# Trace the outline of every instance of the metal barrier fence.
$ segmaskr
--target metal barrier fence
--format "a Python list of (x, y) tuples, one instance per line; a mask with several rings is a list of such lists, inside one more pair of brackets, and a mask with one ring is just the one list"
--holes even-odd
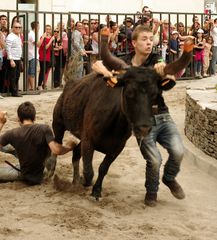
[[(51, 25), (52, 29), (52, 36), (54, 35), (54, 31), (57, 25), (59, 25), (60, 31), (60, 38), (62, 41), (63, 34), (67, 34), (68, 41), (67, 50), (67, 60), (72, 55), (71, 49), (72, 44), (71, 39), (71, 27), (70, 22), (73, 18), (75, 22), (80, 21), (84, 19), (88, 21), (88, 27), (89, 31), (88, 35), (90, 35), (91, 23), (92, 20), (98, 21), (98, 25), (103, 24), (108, 25), (107, 19), (111, 19), (119, 25), (125, 26), (123, 24), (125, 19), (131, 18), (135, 24), (138, 21), (145, 20), (146, 15), (138, 13), (134, 14), (130, 13), (118, 13), (114, 14), (106, 13), (101, 13), (67, 12), (63, 13), (57, 12), (44, 12), (22, 11), (16, 11), (0, 9), (0, 15), (6, 15), (8, 20), (8, 29), (10, 32), (10, 24), (12, 19), (17, 15), (21, 22), (23, 29), (22, 28), (23, 40), (23, 60), (24, 66), (23, 75), (22, 90), (27, 92), (28, 88), (28, 66), (29, 62), (28, 55), (28, 33), (30, 29), (31, 31), (30, 23), (34, 21), (38, 21), (40, 26), (38, 33), (36, 30), (36, 39), (38, 39), (45, 31), (47, 24)], [(157, 18), (160, 21), (168, 20), (168, 37), (170, 40), (170, 31), (175, 24), (176, 28), (181, 21), (184, 26), (184, 31), (187, 33), (192, 25), (193, 24), (192, 19), (197, 16), (199, 19), (200, 26), (204, 27), (204, 21), (211, 18), (213, 19), (217, 17), (216, 15), (210, 14), (209, 15), (200, 13), (178, 13), (156, 12), (152, 12), (152, 20), (150, 25), (154, 24), (154, 22)], [(55, 57), (55, 52), (52, 46), (50, 66), (51, 70), (50, 79), (50, 88), (52, 89), (54, 85)], [(161, 24), (157, 32), (158, 34), (158, 42), (155, 47), (155, 51), (161, 53), (163, 41), (163, 28)], [(62, 67), (62, 62), (63, 54), (61, 50), (60, 59), (60, 76), (62, 77), (63, 68)], [(191, 64), (189, 72), (184, 78), (192, 78), (193, 76), (192, 64)], [(38, 78), (38, 71), (36, 71), (35, 82), (35, 87), (37, 86)], [(127, 52), (128, 46), (126, 43), (123, 53), (124, 55)], [(35, 56), (37, 56), (38, 52), (37, 46), (35, 44)], [(44, 67), (43, 78), (45, 78), (45, 65)], [(38, 67), (35, 62), (35, 69), (38, 69)], [(100, 59), (100, 51), (98, 57)]]

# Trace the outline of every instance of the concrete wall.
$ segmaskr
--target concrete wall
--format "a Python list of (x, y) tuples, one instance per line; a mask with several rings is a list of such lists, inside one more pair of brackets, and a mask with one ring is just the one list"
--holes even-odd
[(16, 3), (17, 1), (16, 0), (12, 0), (5, 2), (7, 1), (1, 0), (0, 3), (0, 9), (15, 10), (16, 10)]
[[(137, 11), (141, 11), (142, 7), (145, 5), (149, 6), (153, 11), (158, 12), (162, 11), (165, 12), (186, 12), (203, 13), (204, 9), (204, 0), (196, 0), (192, 1), (186, 0), (182, 0), (180, 3), (180, 0), (122, 0), (116, 1), (118, 0), (78, 0), (39, 0), (39, 11), (50, 11), (67, 12), (71, 11), (76, 12), (98, 12), (103, 13), (101, 12), (110, 13), (136, 13)], [(5, 9), (16, 10), (16, 0), (12, 0), (8, 1), (0, 0), (0, 9)]]
[(147, 5), (148, 6), (155, 12), (161, 12), (159, 11), (166, 12), (175, 12), (194, 13), (203, 13), (204, 9), (204, 0), (195, 0), (191, 1), (187, 0), (180, 0), (182, 1), (176, 0), (143, 0), (143, 5)]

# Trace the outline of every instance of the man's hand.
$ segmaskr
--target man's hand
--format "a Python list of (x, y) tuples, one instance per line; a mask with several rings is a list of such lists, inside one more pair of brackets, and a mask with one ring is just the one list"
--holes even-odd
[(1, 124), (5, 124), (7, 120), (7, 112), (5, 111), (0, 111), (0, 122)]
[(165, 76), (164, 69), (166, 65), (166, 63), (162, 62), (158, 63), (157, 62), (154, 66), (154, 68), (158, 74), (162, 77)]
[(16, 67), (16, 64), (12, 58), (10, 61), (10, 64), (12, 68)]
[(71, 150), (75, 149), (74, 148), (78, 143), (73, 139), (68, 139), (66, 142), (65, 146)]
[(7, 115), (7, 112), (3, 111), (0, 111), (0, 132), (7, 120), (7, 116), (6, 118)]
[(103, 64), (101, 60), (99, 60), (95, 62), (92, 66), (92, 68), (96, 73), (101, 74), (105, 77), (111, 77), (113, 76), (112, 72), (109, 71)]

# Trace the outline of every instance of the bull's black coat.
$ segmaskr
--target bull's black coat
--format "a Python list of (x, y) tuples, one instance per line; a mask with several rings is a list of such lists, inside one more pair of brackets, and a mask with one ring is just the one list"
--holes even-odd
[(79, 82), (68, 81), (61, 95), (58, 100), (54, 110), (53, 121), (53, 127), (55, 135), (57, 141), (61, 143), (65, 129), (69, 131), (81, 140), (81, 144), (74, 150), (73, 158), (74, 172), (74, 182), (77, 182), (79, 178), (78, 167), (80, 156), (80, 147), (83, 160), (84, 175), (85, 185), (90, 185), (93, 177), (92, 160), (94, 150), (100, 151), (106, 155), (102, 163), (99, 168), (99, 176), (93, 188), (93, 195), (97, 198), (101, 196), (101, 189), (102, 181), (110, 165), (123, 149), (127, 140), (130, 136), (133, 127), (138, 134), (147, 129), (146, 127), (150, 126), (151, 108), (151, 102), (156, 96), (159, 90), (157, 84), (160, 77), (155, 71), (147, 68), (135, 68), (131, 67), (124, 75), (120, 86), (113, 88), (109, 87), (103, 80), (103, 77), (93, 73), (85, 77)]

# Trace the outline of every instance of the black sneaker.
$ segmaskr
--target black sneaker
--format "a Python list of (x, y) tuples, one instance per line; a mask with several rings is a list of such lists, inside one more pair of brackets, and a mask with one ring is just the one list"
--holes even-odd
[(162, 181), (167, 187), (168, 187), (175, 198), (179, 199), (183, 199), (185, 198), (185, 194), (182, 188), (176, 180), (171, 181), (167, 181), (163, 176)]
[(145, 204), (146, 205), (150, 207), (155, 207), (157, 204), (157, 193), (153, 193), (147, 192), (145, 196), (144, 202)]

